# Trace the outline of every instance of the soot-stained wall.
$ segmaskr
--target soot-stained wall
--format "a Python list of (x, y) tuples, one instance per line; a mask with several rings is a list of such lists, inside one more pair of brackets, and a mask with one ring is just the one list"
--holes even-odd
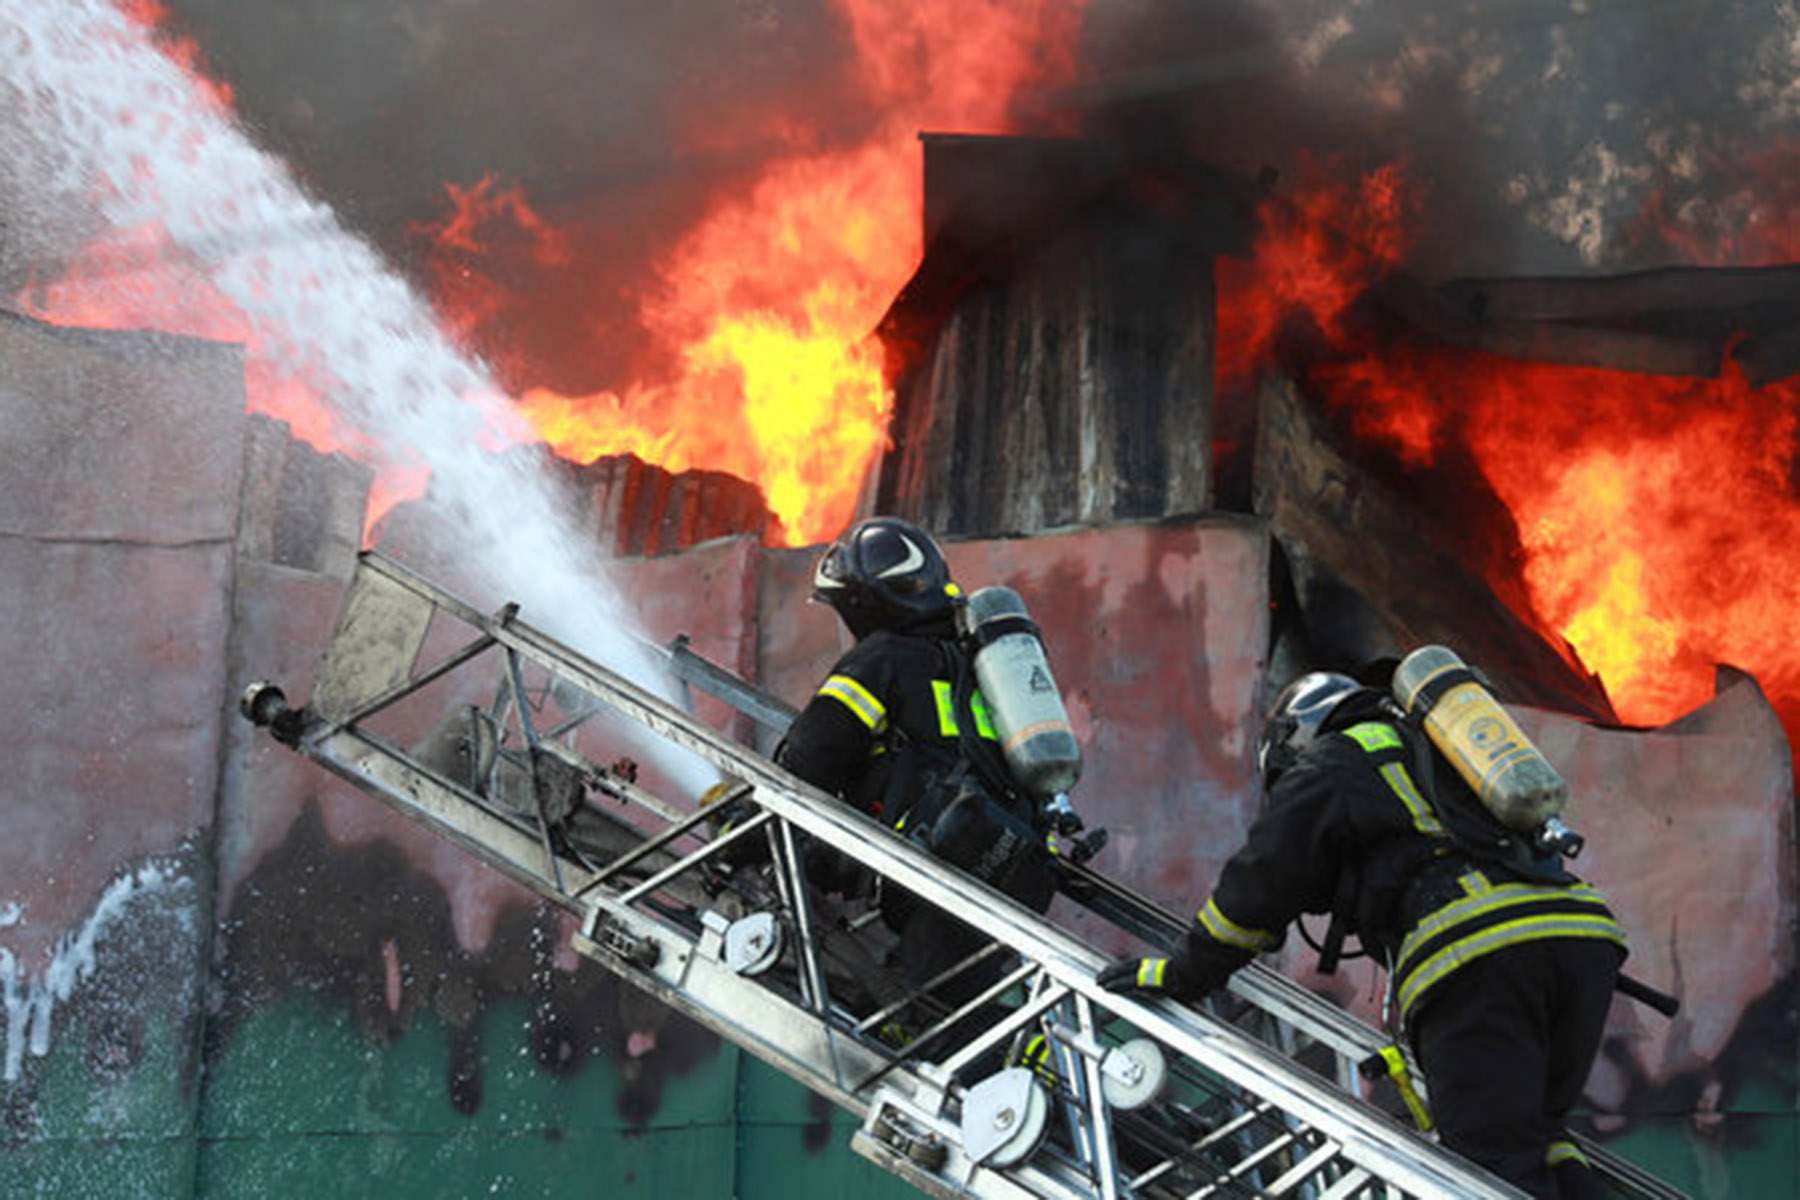
[[(308, 451), (244, 409), (234, 349), (146, 335), (77, 333), (10, 318), (0, 324), (0, 404), (9, 438), (0, 497), (0, 608), (12, 672), (5, 720), (7, 838), (0, 839), (0, 977), (5, 995), (0, 1188), (10, 1195), (561, 1194), (572, 1179), (606, 1194), (774, 1196), (907, 1193), (847, 1151), (849, 1119), (568, 951), (568, 924), (497, 873), (270, 741), (233, 712), (242, 686), (265, 677), (304, 697), (344, 592), (366, 475)], [(1792, 782), (1786, 741), (1753, 679), (1725, 671), (1715, 701), (1664, 729), (1621, 731), (1530, 708), (1519, 717), (1574, 785), (1573, 816), (1590, 841), (1581, 868), (1612, 894), (1635, 939), (1630, 970), (1686, 1002), (1673, 1023), (1621, 1001), (1589, 1093), (1598, 1133), (1697, 1195), (1765, 1195), (1786, 1187), (1795, 1151)], [(1269, 530), (1259, 517), (1206, 516), (946, 545), (963, 586), (1003, 581), (1021, 590), (1044, 632), (1087, 762), (1073, 799), (1112, 839), (1096, 866), (1172, 908), (1195, 906), (1254, 815), (1253, 742), (1267, 663)], [(696, 648), (799, 704), (842, 646), (830, 612), (806, 601), (813, 555), (732, 537), (673, 555), (608, 563), (651, 637), (688, 633)], [(1277, 964), (1367, 1015), (1377, 1001), (1366, 967), (1319, 979), (1295, 938)], [(1053, 915), (1115, 950), (1130, 942), (1062, 901)], [(321, 524), (282, 515), (298, 503), (338, 515)]]

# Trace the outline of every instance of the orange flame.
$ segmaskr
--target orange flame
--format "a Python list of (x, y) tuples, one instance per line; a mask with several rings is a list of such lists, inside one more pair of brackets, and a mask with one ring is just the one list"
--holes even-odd
[[(525, 387), (518, 401), (544, 440), (561, 455), (584, 462), (601, 455), (633, 453), (674, 471), (698, 467), (731, 472), (760, 485), (787, 541), (821, 541), (848, 520), (868, 464), (882, 447), (891, 399), (871, 331), (919, 258), (919, 130), (934, 127), (970, 132), (1005, 132), (1014, 100), (1028, 86), (1061, 82), (1071, 76), (1083, 4), (1062, 0), (937, 0), (896, 6), (880, 0), (837, 0), (856, 51), (856, 77), (879, 120), (858, 146), (797, 151), (766, 166), (752, 187), (718, 200), (658, 268), (659, 285), (639, 317), (659, 353), (639, 357), (674, 363), (673, 378), (634, 380), (592, 396), (566, 396), (543, 387)], [(373, 459), (303, 380), (277, 378), (264, 361), (247, 322), (152, 230), (98, 242), (56, 283), (36, 287), (24, 306), (46, 320), (107, 326), (140, 326), (246, 343), (251, 409), (281, 418), (317, 448)], [(538, 216), (522, 193), (486, 179), (449, 190), (449, 214), (415, 229), (435, 244), (435, 303), (453, 334), (463, 335), (504, 314), (517, 301), (485, 266), (517, 252), (547, 263), (569, 254), (561, 234)], [(195, 43), (158, 33), (159, 42), (212, 104), (228, 109), (230, 91), (200, 76)], [(398, 479), (383, 471), (368, 528), (397, 500), (423, 493), (423, 471)], [(137, 247), (134, 277), (155, 276), (138, 302), (120, 296), (117, 255), (121, 241)], [(789, 146), (814, 148), (843, 142), (821, 126), (783, 130)], [(132, 0), (125, 10), (143, 25), (163, 26), (169, 13), (160, 0)]]
[(677, 378), (580, 398), (530, 388), (519, 401), (546, 441), (563, 457), (585, 462), (606, 454), (634, 453), (674, 471), (700, 467), (723, 470), (758, 483), (788, 538), (800, 545), (829, 536), (846, 521), (870, 458), (881, 449), (890, 402), (878, 346), (867, 336), (918, 257), (916, 203), (911, 189), (914, 147), (889, 143), (846, 154), (797, 159), (770, 170), (748, 196), (721, 205), (681, 243), (660, 271), (662, 287), (643, 312), (644, 327), (661, 343), (679, 348)]
[[(1800, 694), (1800, 655), (1790, 634), (1800, 583), (1778, 567), (1790, 557), (1800, 518), (1788, 475), (1796, 448), (1793, 388), (1753, 390), (1735, 372), (1720, 380), (1647, 379), (1600, 371), (1539, 367), (1510, 380), (1475, 379), (1473, 441), (1485, 469), (1516, 516), (1527, 553), (1526, 578), (1539, 608), (1606, 682), (1622, 718), (1649, 724), (1669, 719), (1709, 699), (1715, 662), (1751, 671), (1772, 694)], [(1563, 438), (1555, 420), (1535, 429), (1484, 430), (1480, 415), (1507, 401), (1496, 394), (1524, 384), (1538, 409), (1568, 404), (1588, 417), (1580, 436)]]
[(503, 311), (513, 299), (506, 288), (478, 266), (483, 260), (514, 249), (532, 262), (548, 265), (566, 264), (572, 255), (565, 238), (538, 215), (519, 188), (502, 188), (490, 174), (471, 186), (445, 185), (450, 209), (440, 219), (411, 224), (409, 234), (426, 239), (436, 250), (429, 264), (439, 313), (444, 314), (449, 332), (460, 340), (467, 339), (486, 320)]
[[(674, 470), (708, 466), (759, 483), (788, 543), (805, 544), (829, 538), (849, 519), (864, 473), (883, 446), (892, 399), (871, 332), (919, 258), (918, 130), (936, 126), (971, 132), (1002, 131), (1015, 96), (1027, 85), (1063, 78), (1071, 71), (1081, 6), (1050, 1), (888, 4), (878, 0), (841, 0), (859, 58), (858, 76), (885, 116), (866, 142), (850, 150), (795, 155), (768, 166), (750, 191), (718, 202), (659, 268), (660, 287), (640, 316), (652, 338), (675, 351), (676, 377), (576, 398), (534, 387), (520, 401), (538, 430), (561, 456), (585, 462), (606, 454), (634, 453)], [(789, 130), (792, 144), (816, 144), (820, 136)]]
[[(1327, 188), (1293, 206), (1299, 225), (1266, 225), (1252, 270), (1235, 277), (1220, 310), (1245, 303), (1257, 315), (1236, 330), (1269, 337), (1294, 310), (1307, 311), (1341, 357), (1308, 377), (1351, 419), (1356, 434), (1415, 464), (1428, 464), (1452, 436), (1463, 438), (1518, 526), (1524, 554), (1523, 575), (1537, 614), (1562, 634), (1604, 682), (1622, 720), (1649, 725), (1672, 719), (1709, 699), (1717, 662), (1750, 671), (1773, 697), (1800, 697), (1800, 647), (1791, 636), (1791, 614), (1800, 608), (1800, 581), (1782, 569), (1800, 532), (1800, 507), (1793, 490), (1800, 385), (1784, 383), (1755, 390), (1735, 371), (1718, 380), (1674, 378), (1523, 362), (1459, 351), (1362, 346), (1333, 317), (1390, 257), (1397, 208), (1349, 203)], [(1324, 216), (1362, 251), (1347, 257), (1311, 225)], [(1254, 356), (1234, 347), (1239, 363), (1267, 356), (1266, 342)]]
[(1279, 329), (1294, 316), (1306, 316), (1328, 339), (1344, 339), (1343, 316), (1370, 283), (1399, 262), (1409, 243), (1408, 220), (1419, 200), (1398, 164), (1381, 166), (1345, 182), (1350, 173), (1342, 163), (1305, 156), (1298, 161), (1292, 198), (1263, 205), (1254, 261), (1247, 264), (1226, 258), (1219, 265), (1220, 289), (1230, 297), (1218, 306), (1219, 370), (1223, 389), (1242, 388), (1270, 359)]

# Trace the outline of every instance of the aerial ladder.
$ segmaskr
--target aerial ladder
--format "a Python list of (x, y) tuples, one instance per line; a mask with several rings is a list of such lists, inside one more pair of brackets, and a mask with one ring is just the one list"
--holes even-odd
[[(1397, 1061), (1386, 1037), (1279, 974), (1254, 963), (1200, 1008), (1106, 992), (1093, 982), (1108, 955), (788, 773), (747, 743), (702, 723), (681, 700), (699, 688), (777, 736), (794, 710), (676, 641), (652, 650), (674, 687), (654, 691), (531, 627), (512, 605), (484, 613), (389, 558), (367, 551), (359, 559), (305, 704), (293, 704), (276, 682), (254, 682), (239, 699), (242, 714), (292, 750), (469, 851), (575, 918), (574, 949), (855, 1115), (854, 1150), (928, 1194), (946, 1200), (1041, 1200), (1251, 1197), (1515, 1200), (1524, 1194), (1439, 1146), (1376, 1097)], [(939, 977), (915, 988), (884, 963), (879, 895), (896, 888), (981, 930), (985, 945)], [(1068, 860), (1060, 863), (1062, 894), (1139, 939), (1167, 946), (1185, 924), (1153, 903)], [(1583, 1148), (1619, 1196), (1679, 1200), (1684, 1195), (1588, 1142)], [(692, 797), (619, 747), (700, 766), (719, 783)], [(821, 892), (807, 867), (821, 853), (853, 866), (872, 886), (851, 897)]]

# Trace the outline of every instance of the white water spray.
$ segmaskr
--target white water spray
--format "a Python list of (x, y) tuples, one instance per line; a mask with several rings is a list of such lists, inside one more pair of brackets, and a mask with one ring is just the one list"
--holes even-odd
[[(146, 31), (105, 0), (9, 0), (0, 19), (0, 209), (12, 218), (8, 240), (39, 255), (65, 254), (89, 238), (97, 225), (129, 229), (156, 222), (241, 310), (276, 369), (321, 387), (341, 417), (404, 464), (423, 464), (459, 538), (455, 555), (502, 597), (519, 602), (524, 619), (637, 682), (662, 677), (631, 633), (621, 598), (591, 566), (597, 553), (543, 479), (515, 455), (495, 455), (483, 447), (535, 440), (482, 365), (462, 353), (442, 334), (430, 309), (372, 249), (300, 188), (284, 164), (255, 146), (151, 41)], [(676, 783), (698, 791), (711, 781), (703, 764), (681, 751), (667, 750), (656, 764)]]
[[(163, 911), (183, 922), (191, 922), (196, 903), (191, 876), (174, 865), (152, 861), (116, 879), (105, 889), (88, 920), (58, 938), (41, 971), (34, 973), (21, 964), (11, 950), (0, 944), (0, 1014), (4, 1019), (4, 1057), (0, 1067), (0, 1082), (11, 1084), (18, 1080), (26, 1054), (41, 1058), (50, 1052), (56, 1010), (99, 973), (101, 948), (110, 941), (141, 931), (152, 912)], [(23, 912), (16, 903), (0, 906), (0, 931), (18, 922)], [(193, 928), (182, 929), (183, 937), (164, 944), (193, 945)]]

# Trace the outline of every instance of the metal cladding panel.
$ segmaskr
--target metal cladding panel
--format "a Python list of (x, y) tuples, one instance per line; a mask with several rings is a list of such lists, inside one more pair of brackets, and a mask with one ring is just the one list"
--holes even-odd
[(26, 973), (42, 969), (56, 939), (89, 913), (116, 874), (194, 839), (211, 822), (226, 682), (223, 664), (231, 621), (231, 546), (243, 466), (244, 402), (239, 350), (183, 338), (66, 329), (0, 315), (0, 426), (6, 430), (0, 477), (0, 639), (6, 648), (8, 685), (0, 695), (0, 741), (7, 767), (6, 833), (0, 840), (0, 902), (22, 903), (29, 917), (3, 926), (6, 945)]
[[(63, 329), (5, 314), (0, 325), (0, 643), (6, 650), (7, 686), (0, 694), (0, 749), (6, 762), (0, 856), (1, 1101), (8, 1133), (0, 1158), (0, 1192), (7, 1194), (123, 1194), (110, 1180), (126, 1176), (147, 1193), (178, 1194), (193, 1172), (193, 1092), (212, 906), (206, 844), (218, 787), (231, 609), (232, 540), (243, 467), (244, 394), (239, 350), (182, 338)], [(67, 1191), (36, 1188), (33, 1177), (67, 1180)]]
[(756, 485), (723, 472), (695, 470), (674, 473), (630, 455), (604, 457), (579, 468), (566, 468), (571, 487), (583, 497), (600, 542), (620, 557), (663, 554), (685, 549), (716, 538), (740, 534), (762, 535), (774, 522)]
[(1211, 503), (1212, 293), (1210, 259), (1173, 253), (1155, 234), (1131, 229), (1077, 229), (1064, 234), (1006, 276), (967, 289), (937, 332), (922, 361), (899, 381), (890, 431), (894, 446), (880, 463), (875, 505), (951, 536), (1025, 532), (1077, 523), (1137, 520), (1198, 513)]
[(1211, 506), (1214, 307), (1213, 258), (1246, 242), (1250, 188), (1195, 164), (1141, 163), (1117, 146), (1048, 140), (933, 136), (926, 138), (926, 256), (879, 328), (897, 386), (889, 449), (868, 489), (874, 510), (910, 517), (942, 534), (975, 536), (1202, 513)]

